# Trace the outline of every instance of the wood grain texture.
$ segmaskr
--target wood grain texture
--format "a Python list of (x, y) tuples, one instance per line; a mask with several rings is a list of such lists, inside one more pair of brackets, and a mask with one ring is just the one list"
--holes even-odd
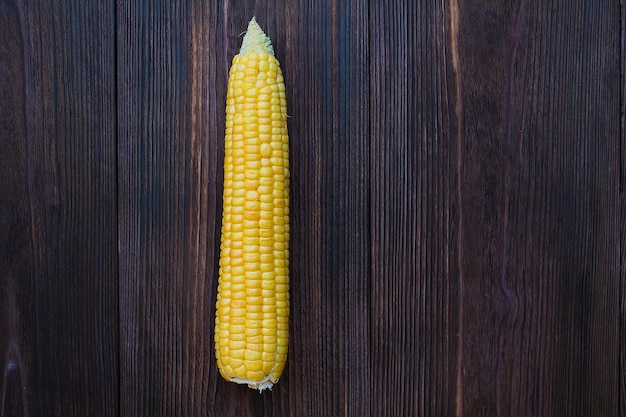
[[(0, 0), (0, 416), (525, 416), (626, 416), (626, 172), (624, 32), (626, 13), (620, 0), (531, 2), (526, 0), (369, 1), (269, 0), (78, 1)], [(291, 148), (291, 319), (288, 364), (279, 384), (264, 394), (222, 380), (215, 365), (213, 338), (223, 178), (224, 107), (229, 66), (253, 14), (271, 38), (286, 80)]]
[[(214, 302), (212, 287), (213, 263), (204, 260), (214, 258), (214, 236), (217, 201), (215, 187), (217, 158), (216, 141), (206, 134), (216, 132), (217, 126), (206, 132), (207, 123), (216, 121), (215, 111), (210, 112), (214, 100), (206, 99), (210, 92), (203, 76), (204, 50), (199, 48), (205, 35), (202, 26), (191, 12), (192, 4), (179, 2), (120, 2), (117, 7), (118, 123), (120, 282), (120, 415), (173, 416), (188, 415), (200, 405), (215, 374), (205, 366), (211, 357), (210, 318), (206, 309)], [(203, 16), (203, 10), (197, 6), (193, 9)]]
[(621, 145), (621, 153), (620, 164), (621, 168), (620, 179), (620, 192), (621, 210), (620, 225), (621, 237), (620, 241), (621, 255), (620, 273), (621, 279), (620, 325), (620, 417), (626, 417), (626, 51), (626, 6), (623, 0), (620, 3), (622, 9), (621, 18), (621, 49), (620, 60), (622, 87), (622, 98), (621, 107), (622, 111), (620, 135)]
[(286, 10), (286, 47), (283, 64), (287, 90), (291, 153), (292, 196), (291, 295), (292, 303), (290, 353), (287, 372), (289, 403), (289, 415), (370, 415), (370, 390), (368, 330), (369, 314), (369, 238), (368, 178), (369, 164), (368, 88), (367, 11), (363, 6), (344, 2), (328, 4), (317, 2), (298, 2)]
[(449, 11), (443, 3), (406, 1), (373, 3), (370, 8), (371, 70), (371, 229), (372, 249), (371, 300), (371, 356), (372, 392), (377, 393), (372, 399), (372, 415), (426, 415), (439, 416), (455, 414), (458, 294), (456, 289), (458, 275), (455, 225), (458, 221), (454, 147), (455, 132), (449, 114), (454, 112), (453, 102), (454, 86), (448, 83), (448, 73), (452, 70), (448, 30), (440, 30), (449, 26)]
[[(616, 31), (619, 9), (616, 2), (555, 2), (549, 5), (529, 2), (465, 1), (460, 3), (459, 52), (463, 126), (461, 206), (466, 215), (462, 226), (463, 353), (462, 414), (476, 416), (525, 415), (614, 415), (618, 414), (619, 324), (615, 312), (619, 310), (619, 231), (611, 225), (618, 223), (619, 117), (617, 104), (619, 39)], [(613, 381), (609, 388), (596, 381)]]
[(113, 4), (73, 1), (63, 3), (30, 1), (0, 1), (0, 148), (0, 220), (0, 395), (2, 416), (118, 416), (118, 315), (116, 187), (114, 25)]

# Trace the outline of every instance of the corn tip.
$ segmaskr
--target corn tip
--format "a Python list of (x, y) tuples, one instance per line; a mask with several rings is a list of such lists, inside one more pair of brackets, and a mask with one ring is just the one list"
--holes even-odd
[(246, 33), (244, 36), (240, 50), (239, 55), (247, 54), (254, 51), (259, 52), (263, 51), (270, 55), (274, 56), (274, 53), (270, 38), (267, 36), (258, 24), (254, 16), (253, 16), (249, 23)]

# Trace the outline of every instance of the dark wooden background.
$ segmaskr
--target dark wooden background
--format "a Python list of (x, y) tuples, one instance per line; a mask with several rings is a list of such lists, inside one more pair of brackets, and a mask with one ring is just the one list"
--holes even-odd
[[(624, 125), (626, 14), (621, 0), (405, 0), (397, 1), (297, 0), (283, 1), (133, 0), (0, 0), (0, 416), (504, 416), (626, 416), (626, 145)], [(213, 331), (221, 205), (225, 89), (229, 63), (253, 14), (272, 39), (287, 81), (292, 165), (291, 334), (287, 370), (274, 390), (261, 394), (220, 379), (213, 356)]]

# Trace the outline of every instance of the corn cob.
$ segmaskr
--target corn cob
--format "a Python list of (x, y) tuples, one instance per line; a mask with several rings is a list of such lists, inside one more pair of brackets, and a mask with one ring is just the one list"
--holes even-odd
[(250, 22), (239, 53), (234, 57), (230, 71), (227, 91), (223, 204), (218, 290), (214, 338), (216, 355), (219, 371), (226, 380), (242, 384), (261, 391), (277, 382), (285, 366), (288, 340), (289, 288), (289, 182), (287, 118), (284, 80), (270, 41), (253, 17)]

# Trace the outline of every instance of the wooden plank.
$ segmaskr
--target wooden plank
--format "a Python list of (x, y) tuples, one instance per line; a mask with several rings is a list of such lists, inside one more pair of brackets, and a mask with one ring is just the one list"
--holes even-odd
[(454, 415), (456, 388), (457, 279), (456, 194), (456, 157), (453, 151), (456, 132), (448, 115), (454, 112), (454, 84), (448, 84), (448, 73), (452, 71), (449, 33), (440, 29), (449, 26), (449, 12), (442, 2), (373, 2), (370, 8), (371, 130), (371, 220), (372, 224), (371, 335), (372, 399), (372, 415)]
[(220, 407), (229, 404), (226, 397), (216, 394), (216, 381), (219, 377), (215, 363), (213, 348), (214, 307), (215, 303), (218, 265), (215, 260), (219, 252), (219, 233), (221, 210), (221, 195), (224, 118), (224, 106), (220, 105), (225, 99), (226, 85), (218, 81), (227, 78), (228, 56), (221, 28), (226, 24), (216, 2), (192, 2), (187, 33), (185, 66), (189, 69), (186, 75), (185, 95), (190, 105), (186, 110), (190, 116), (187, 129), (189, 154), (187, 187), (190, 195), (187, 219), (186, 243), (183, 280), (184, 303), (187, 307), (184, 312), (183, 342), (182, 375), (178, 378), (182, 387), (182, 415), (220, 415)]
[(118, 382), (117, 247), (115, 113), (114, 16), (112, 3), (71, 1), (63, 3), (30, 1), (2, 1), (0, 5), (0, 141), (0, 254), (0, 415), (101, 416), (118, 416)]
[(212, 332), (209, 312), (213, 303), (215, 240), (217, 150), (215, 133), (219, 125), (207, 128), (216, 118), (213, 101), (204, 99), (223, 90), (209, 91), (204, 74), (212, 56), (205, 56), (204, 43), (198, 40), (206, 35), (192, 18), (190, 2), (163, 2), (138, 1), (117, 3), (118, 69), (118, 127), (120, 282), (120, 415), (125, 416), (171, 416), (192, 415), (203, 400), (216, 373), (208, 365), (212, 358)]
[(339, 388), (330, 382), (333, 371), (339, 364), (330, 360), (330, 351), (335, 342), (329, 329), (340, 326), (324, 315), (322, 306), (328, 307), (328, 292), (324, 289), (325, 273), (323, 266), (325, 259), (323, 240), (323, 159), (325, 155), (326, 139), (332, 136), (332, 66), (329, 62), (332, 52), (330, 17), (331, 11), (326, 8), (320, 8), (321, 2), (309, 2), (295, 1), (286, 6), (285, 53), (282, 65), (286, 84), (288, 107), (288, 125), (290, 137), (291, 208), (290, 287), (291, 314), (289, 355), (286, 373), (288, 388), (289, 415), (315, 416), (331, 414), (329, 407), (336, 407), (332, 388)]
[(621, 282), (620, 319), (620, 395), (620, 417), (626, 417), (626, 8), (623, 1), (619, 1), (622, 8), (621, 21), (621, 37), (620, 41), (621, 45), (620, 54), (622, 89), (622, 111), (620, 135), (622, 152), (620, 162), (621, 168), (619, 193), (621, 200), (621, 212), (620, 223), (621, 237), (620, 241), (621, 255), (621, 266), (620, 270)]
[[(0, 254), (0, 342), (0, 366), (2, 378), (0, 382), (0, 416), (26, 415), (28, 406), (23, 387), (25, 381), (33, 380), (32, 385), (38, 384), (36, 372), (29, 372), (29, 365), (37, 365), (29, 353), (36, 345), (36, 328), (28, 322), (20, 323), (25, 318), (36, 316), (33, 307), (24, 294), (33, 292), (33, 286), (29, 281), (21, 282), (20, 277), (33, 277), (36, 267), (31, 240), (33, 226), (31, 222), (29, 194), (27, 117), (25, 113), (26, 62), (24, 58), (26, 45), (23, 39), (22, 13), (14, 3), (0, 3), (0, 43), (4, 46), (0, 51), (0, 93), (3, 98), (0, 102), (0, 145), (4, 151), (0, 153), (0, 231)], [(36, 409), (41, 405), (35, 402), (29, 407)]]
[(463, 132), (460, 160), (462, 272), (462, 334), (461, 415), (484, 416), (519, 415), (618, 415), (619, 333), (619, 227), (618, 177), (619, 157), (619, 99), (614, 92), (619, 89), (618, 2), (556, 2), (552, 5), (520, 1), (508, 3), (476, 0), (459, 2), (458, 50)]
[(289, 123), (292, 151), (292, 297), (292, 328), (291, 359), (289, 363), (290, 415), (317, 416), (321, 415), (350, 416), (370, 416), (371, 386), (369, 367), (369, 284), (369, 218), (369, 83), (367, 7), (364, 3), (340, 1), (330, 3), (322, 1), (298, 2), (288, 9), (285, 70), (291, 116)]

